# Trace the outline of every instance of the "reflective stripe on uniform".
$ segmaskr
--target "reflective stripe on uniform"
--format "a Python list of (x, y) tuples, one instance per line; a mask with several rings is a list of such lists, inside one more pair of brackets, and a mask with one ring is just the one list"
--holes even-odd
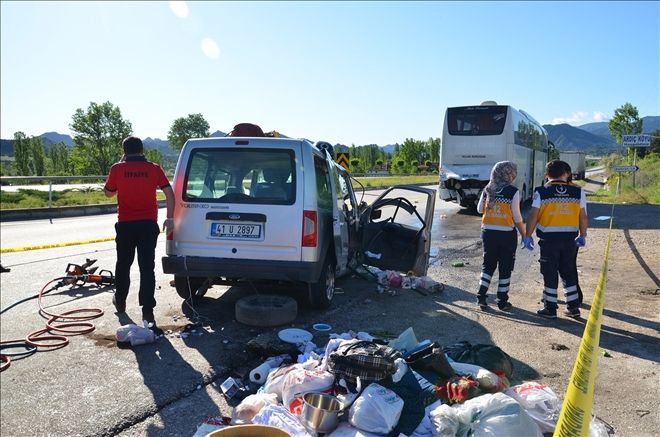
[(514, 229), (514, 226), (506, 226), (487, 224), (483, 224), (481, 228), (482, 229), (492, 230), (503, 231), (510, 231)]
[(537, 224), (537, 228), (543, 232), (575, 232), (579, 231), (579, 227), (577, 226), (544, 226), (540, 224)]

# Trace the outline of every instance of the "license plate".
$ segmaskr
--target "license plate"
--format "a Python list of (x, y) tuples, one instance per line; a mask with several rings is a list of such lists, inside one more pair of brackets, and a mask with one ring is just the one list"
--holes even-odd
[(262, 224), (227, 222), (216, 222), (211, 225), (210, 236), (214, 238), (233, 239), (260, 239), (262, 236)]

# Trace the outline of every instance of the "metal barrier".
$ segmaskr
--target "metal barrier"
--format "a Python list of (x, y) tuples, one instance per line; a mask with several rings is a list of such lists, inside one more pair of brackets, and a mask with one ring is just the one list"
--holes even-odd
[(4, 176), (0, 177), (0, 185), (12, 185), (5, 183), (15, 181), (19, 182), (28, 181), (32, 181), (49, 182), (48, 208), (52, 208), (52, 189), (53, 181), (72, 181), (95, 180), (100, 180), (105, 181), (108, 176), (98, 175), (93, 175), (89, 176), (9, 176), (11, 177)]

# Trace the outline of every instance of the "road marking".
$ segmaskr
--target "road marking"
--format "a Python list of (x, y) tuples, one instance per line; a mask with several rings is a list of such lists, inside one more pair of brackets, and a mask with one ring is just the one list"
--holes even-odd
[(604, 296), (607, 279), (608, 262), (614, 213), (614, 205), (612, 205), (609, 230), (605, 250), (604, 259), (587, 322), (567, 389), (559, 418), (553, 436), (581, 436), (585, 437), (589, 435), (589, 424), (591, 419), (595, 385), (595, 381), (599, 352), (599, 344)]
[(106, 237), (97, 239), (85, 240), (69, 242), (46, 244), (28, 246), (5, 248), (0, 248), (0, 253), (10, 253), (44, 249), (57, 248), (78, 245), (97, 243), (111, 241), (115, 239), (115, 237)]

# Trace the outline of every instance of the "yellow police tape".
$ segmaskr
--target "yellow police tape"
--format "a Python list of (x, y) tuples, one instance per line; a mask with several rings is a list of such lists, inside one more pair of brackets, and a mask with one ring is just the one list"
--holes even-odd
[(116, 237), (106, 237), (104, 238), (68, 242), (47, 244), (27, 246), (6, 248), (0, 248), (0, 253), (11, 253), (45, 249), (57, 248), (71, 246), (88, 244), (104, 242), (113, 241)]
[(603, 263), (590, 312), (573, 369), (560, 414), (553, 436), (569, 437), (582, 436), (588, 436), (591, 418), (599, 347), (599, 343), (604, 294), (606, 287), (609, 251), (610, 247), (614, 207), (613, 205)]

